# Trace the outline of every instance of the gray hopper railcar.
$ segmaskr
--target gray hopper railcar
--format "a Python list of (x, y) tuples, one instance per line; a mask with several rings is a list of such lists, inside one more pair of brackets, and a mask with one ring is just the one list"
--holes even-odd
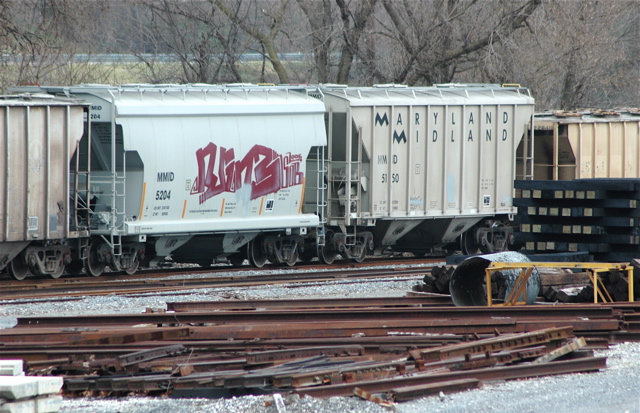
[(410, 252), (421, 255), (439, 249), (460, 249), (466, 254), (507, 250), (513, 240), (511, 227), (505, 224), (516, 211), (513, 205), (513, 181), (516, 174), (516, 149), (522, 140), (528, 148), (532, 139), (529, 132), (534, 110), (534, 100), (526, 88), (492, 85), (439, 85), (431, 87), (408, 87), (388, 85), (368, 88), (326, 87), (320, 89), (325, 104), (328, 134), (323, 180), (327, 182), (326, 198), (316, 203), (324, 205), (325, 250), (321, 255), (322, 260), (329, 262), (339, 253), (357, 261), (363, 258), (368, 249), (375, 254), (388, 250)]
[(86, 135), (85, 120), (88, 116), (89, 104), (74, 99), (56, 98), (49, 95), (18, 95), (0, 97), (0, 115), (3, 124), (0, 130), (0, 144), (3, 154), (0, 159), (0, 271), (5, 269), (13, 279), (23, 279), (30, 274), (43, 275), (58, 278), (89, 236), (88, 219), (89, 209), (85, 202), (88, 194), (87, 180), (88, 172), (87, 146), (81, 146), (81, 136)]

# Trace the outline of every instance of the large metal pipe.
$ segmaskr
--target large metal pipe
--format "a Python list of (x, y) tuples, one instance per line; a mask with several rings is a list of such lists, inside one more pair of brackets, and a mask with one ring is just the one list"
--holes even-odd
[[(485, 286), (485, 280), (486, 276), (485, 269), (493, 262), (531, 262), (526, 256), (520, 253), (508, 251), (504, 252), (470, 257), (466, 259), (458, 265), (452, 274), (450, 282), (450, 291), (453, 302), (457, 306), (487, 306), (487, 300)], [(534, 268), (526, 287), (526, 304), (533, 304), (540, 290), (540, 277), (538, 271)], [(510, 270), (496, 271), (496, 275), (504, 280), (506, 288), (506, 297), (510, 293), (521, 270), (516, 269)], [(518, 301), (522, 301), (525, 297), (520, 297)]]

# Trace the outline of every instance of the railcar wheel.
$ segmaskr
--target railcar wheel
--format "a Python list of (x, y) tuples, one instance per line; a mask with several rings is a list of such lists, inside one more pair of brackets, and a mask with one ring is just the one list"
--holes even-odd
[(462, 233), (460, 241), (461, 251), (464, 255), (477, 255), (480, 251), (480, 245), (476, 241), (474, 236), (475, 228), (474, 227)]
[(509, 248), (507, 239), (503, 230), (507, 228), (505, 224), (499, 222), (495, 222), (491, 227), (491, 230), (486, 232), (481, 242), (480, 249), (485, 254), (507, 251)]
[(258, 236), (249, 242), (247, 246), (247, 257), (251, 266), (255, 268), (261, 268), (265, 265), (268, 260), (267, 253), (263, 251), (261, 247), (262, 237)]
[(60, 264), (57, 269), (53, 272), (45, 274), (47, 275), (47, 276), (53, 279), (57, 279), (61, 277), (65, 270), (65, 266), (61, 261)]
[(331, 265), (335, 260), (338, 254), (332, 247), (332, 239), (334, 234), (332, 230), (326, 230), (325, 235), (325, 246), (318, 246), (317, 251), (318, 249), (318, 257), (321, 262), (327, 265)]
[(132, 275), (136, 273), (136, 272), (139, 267), (139, 260), (136, 258), (128, 268), (123, 270), (124, 273), (128, 275)]
[(106, 262), (99, 259), (99, 250), (103, 242), (98, 239), (93, 239), (89, 244), (87, 248), (87, 257), (84, 264), (84, 268), (86, 273), (91, 276), (96, 277), (100, 276), (103, 273), (106, 266)]
[(15, 280), (23, 280), (30, 274), (30, 270), (28, 265), (22, 262), (21, 256), (16, 256), (9, 264), (7, 267), (9, 276)]
[(283, 262), (287, 265), (287, 266), (292, 267), (297, 263), (299, 256), (299, 254), (297, 250), (296, 251), (292, 253), (290, 258), (289, 259), (289, 260)]
[(367, 247), (363, 246), (362, 247), (361, 253), (357, 256), (353, 257), (352, 260), (358, 263), (359, 263), (363, 262), (366, 256), (366, 248)]

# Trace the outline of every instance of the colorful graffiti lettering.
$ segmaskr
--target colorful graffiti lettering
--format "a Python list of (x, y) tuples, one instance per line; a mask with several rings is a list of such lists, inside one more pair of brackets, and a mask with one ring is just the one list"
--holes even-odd
[(198, 175), (191, 190), (192, 195), (198, 194), (200, 205), (211, 197), (226, 192), (235, 192), (246, 185), (251, 185), (251, 194), (250, 199), (255, 199), (268, 194), (277, 192), (281, 189), (303, 184), (304, 173), (300, 171), (302, 155), (289, 153), (282, 155), (271, 149), (261, 145), (254, 145), (242, 160), (235, 160), (234, 150), (220, 147), (210, 142), (206, 147), (196, 150), (196, 156), (198, 167)]

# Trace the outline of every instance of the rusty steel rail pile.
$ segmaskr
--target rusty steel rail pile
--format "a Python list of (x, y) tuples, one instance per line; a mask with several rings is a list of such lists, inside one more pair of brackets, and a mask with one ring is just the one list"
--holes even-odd
[(636, 303), (611, 303), (607, 305), (544, 305), (491, 308), (446, 306), (446, 296), (397, 298), (232, 301), (169, 303), (166, 310), (140, 314), (76, 317), (19, 317), (16, 327), (0, 331), (0, 357), (23, 359), (29, 375), (47, 374), (64, 375), (66, 395), (174, 394), (216, 397), (269, 392), (293, 392), (321, 397), (354, 394), (387, 402), (407, 400), (429, 394), (478, 387), (484, 380), (511, 379), (561, 373), (595, 371), (606, 367), (606, 358), (592, 356), (592, 349), (606, 347), (608, 343), (638, 339), (640, 305)]

